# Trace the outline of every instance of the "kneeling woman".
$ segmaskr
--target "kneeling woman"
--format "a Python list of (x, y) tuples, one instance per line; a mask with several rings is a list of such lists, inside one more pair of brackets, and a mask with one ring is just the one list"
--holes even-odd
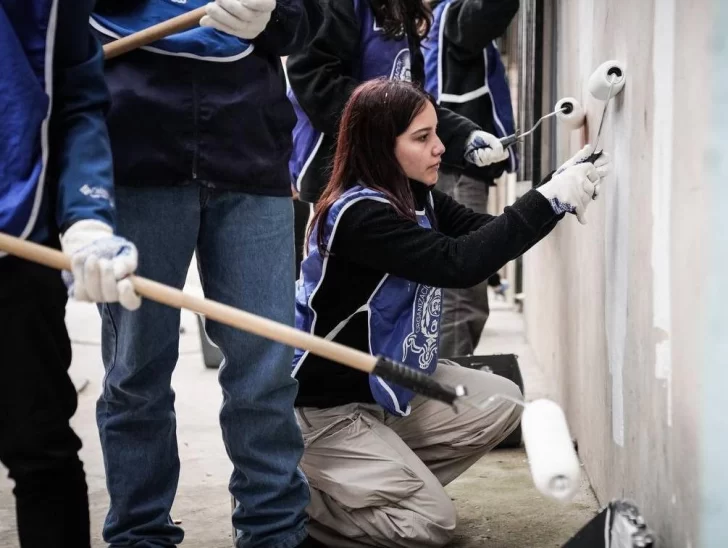
[[(465, 208), (434, 188), (444, 148), (436, 133), (437, 115), (431, 99), (408, 82), (374, 79), (357, 87), (342, 114), (333, 174), (315, 210), (297, 291), (297, 327), (355, 348), (399, 360), (450, 385), (465, 384), (474, 403), (484, 403), (496, 393), (520, 398), (518, 386), (496, 375), (437, 362), (441, 288), (474, 286), (544, 237), (568, 210), (582, 218), (605, 169), (573, 159), (537, 189), (529, 191), (499, 216), (482, 215)], [(382, 380), (298, 350), (294, 362), (294, 374), (300, 383), (296, 409), (306, 446), (301, 465), (311, 485), (310, 534), (331, 547), (424, 547), (445, 545), (451, 538), (457, 521), (454, 506), (443, 488), (511, 433), (519, 423), (521, 408), (508, 401), (497, 399), (482, 410), (468, 409), (455, 413), (451, 407), (418, 396)]]

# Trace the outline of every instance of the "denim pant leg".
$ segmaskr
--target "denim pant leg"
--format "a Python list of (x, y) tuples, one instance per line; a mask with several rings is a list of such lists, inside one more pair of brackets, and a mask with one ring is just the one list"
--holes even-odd
[[(303, 450), (302, 435), (295, 419), (294, 410), (297, 382), (291, 376), (293, 350), (289, 347), (212, 321), (207, 323), (207, 333), (225, 356), (225, 361), (219, 372), (223, 401), (220, 418), (225, 446), (234, 467), (229, 489), (239, 504), (233, 514), (233, 523), (238, 532), (236, 546), (250, 548), (289, 548), (298, 545), (306, 535), (306, 509), (309, 499), (308, 485), (298, 467)], [(290, 326), (294, 324), (294, 248), (293, 207), (291, 198), (259, 196), (241, 193), (210, 191), (203, 203), (202, 222), (198, 244), (198, 261), (204, 291), (207, 297)]]
[[(175, 546), (183, 541), (183, 530), (172, 523), (169, 515), (177, 488), (179, 473), (174, 402), (171, 377), (178, 358), (180, 311), (146, 299), (137, 311), (129, 311), (118, 305), (102, 306), (102, 354), (106, 373), (102, 393), (97, 404), (97, 416), (111, 506), (105, 522), (103, 537), (112, 546), (130, 546), (156, 548)], [(139, 252), (138, 274), (177, 288), (182, 289), (197, 240), (200, 215), (200, 189), (196, 185), (187, 187), (117, 188), (118, 232), (136, 244)]]
[[(440, 357), (445, 358), (472, 354), (478, 343), (489, 314), (487, 281), (482, 282), (470, 288), (447, 289), (443, 291), (443, 304), (439, 345)], [(441, 174), (436, 187), (461, 204), (479, 213), (487, 213), (488, 186), (486, 182), (477, 180), (465, 175), (446, 171)]]

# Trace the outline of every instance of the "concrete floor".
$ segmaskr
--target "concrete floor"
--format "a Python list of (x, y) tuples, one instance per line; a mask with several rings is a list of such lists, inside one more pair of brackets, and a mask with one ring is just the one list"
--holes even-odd
[[(456, 539), (450, 548), (534, 548), (559, 547), (594, 515), (597, 505), (586, 478), (579, 494), (572, 503), (565, 505), (549, 502), (536, 491), (531, 481), (524, 450), (495, 450), (447, 488), (458, 508), (460, 521)], [(230, 506), (227, 484), (231, 467), (224, 452), (217, 420), (221, 397), (215, 370), (205, 370), (202, 362), (196, 322), (193, 314), (183, 313), (184, 333), (181, 340), (181, 356), (173, 381), (177, 397), (178, 440), (182, 469), (179, 488), (173, 512), (174, 519), (180, 520), (186, 532), (185, 546), (197, 548), (231, 548)], [(89, 304), (69, 303), (67, 321), (74, 345), (72, 377), (79, 387), (85, 385), (79, 396), (79, 408), (74, 420), (74, 427), (84, 441), (82, 456), (88, 476), (94, 548), (105, 546), (100, 533), (108, 502), (94, 411), (102, 375), (99, 351), (99, 321), (95, 308)], [(493, 311), (477, 353), (513, 352), (519, 355), (528, 399), (548, 395), (549, 385), (540, 373), (524, 340), (521, 316), (499, 303), (493, 303)], [(18, 547), (14, 526), (14, 505), (11, 492), (12, 486), (3, 469), (0, 475), (0, 548)]]

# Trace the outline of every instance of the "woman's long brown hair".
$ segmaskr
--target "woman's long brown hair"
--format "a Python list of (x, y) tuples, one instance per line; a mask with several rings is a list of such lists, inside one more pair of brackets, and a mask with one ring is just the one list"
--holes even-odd
[(377, 22), (386, 36), (395, 39), (401, 39), (404, 33), (415, 38), (418, 44), (430, 31), (432, 20), (432, 14), (429, 4), (423, 0), (369, 0), (373, 12)]
[(396, 138), (407, 130), (412, 121), (425, 107), (428, 102), (434, 105), (433, 98), (409, 82), (380, 78), (365, 82), (356, 88), (345, 107), (340, 121), (332, 174), (316, 206), (307, 236), (309, 242), (312, 231), (317, 228), (317, 243), (320, 253), (325, 254), (325, 226), (328, 214), (334, 203), (349, 189), (357, 184), (381, 192), (390, 202), (398, 214), (405, 218), (416, 220), (415, 204), (408, 179), (395, 156)]

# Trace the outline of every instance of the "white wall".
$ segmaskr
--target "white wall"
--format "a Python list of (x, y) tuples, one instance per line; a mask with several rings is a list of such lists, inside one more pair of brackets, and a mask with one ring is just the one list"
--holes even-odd
[[(612, 101), (601, 142), (614, 158), (614, 174), (602, 185), (602, 196), (588, 209), (588, 225), (582, 226), (570, 217), (525, 257), (524, 285), (527, 334), (542, 367), (555, 380), (559, 401), (564, 405), (586, 469), (601, 503), (616, 497), (630, 498), (638, 504), (660, 536), (660, 547), (697, 547), (698, 457), (698, 368), (703, 314), (703, 286), (707, 258), (705, 207), (708, 199), (703, 168), (708, 112), (710, 1), (698, 0), (690, 6), (678, 0), (559, 0), (555, 7), (557, 56), (555, 72), (557, 96), (576, 96), (588, 110), (589, 125), (582, 131), (558, 130), (555, 145), (559, 163), (564, 161), (594, 135), (603, 103), (588, 96), (587, 81), (592, 71), (605, 60), (618, 59), (626, 65), (628, 78), (624, 91)], [(557, 166), (544, 164), (544, 172)]]

